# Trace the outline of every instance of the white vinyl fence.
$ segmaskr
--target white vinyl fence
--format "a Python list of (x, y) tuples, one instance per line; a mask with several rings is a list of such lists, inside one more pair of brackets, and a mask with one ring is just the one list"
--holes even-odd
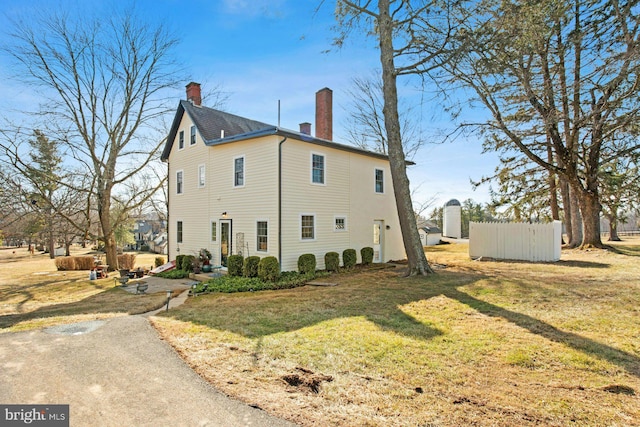
[(499, 223), (495, 222), (483, 223), (470, 222), (469, 229), (469, 254), (471, 258), (488, 257), (490, 258), (533, 261), (558, 261), (561, 255), (562, 225), (559, 220), (552, 223), (542, 224), (516, 223)]

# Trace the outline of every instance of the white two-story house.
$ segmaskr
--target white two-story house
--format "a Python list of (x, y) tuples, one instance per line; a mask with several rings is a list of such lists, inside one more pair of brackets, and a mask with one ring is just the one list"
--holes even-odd
[(180, 102), (161, 158), (168, 163), (169, 199), (168, 226), (169, 260), (180, 254), (196, 255), (201, 248), (207, 248), (213, 255), (212, 263), (225, 267), (228, 255), (235, 254), (250, 256), (275, 256), (280, 262), (282, 271), (296, 270), (300, 254), (311, 253), (316, 256), (318, 268), (324, 268), (324, 255), (332, 250), (341, 254), (344, 249), (356, 249), (360, 263), (360, 249), (367, 246), (374, 248), (374, 262), (403, 259), (405, 255), (395, 202), (388, 157), (332, 141), (332, 91), (326, 87), (316, 93), (316, 137), (310, 135), (310, 123), (301, 123), (299, 133), (202, 106), (200, 84), (190, 83), (187, 87), (187, 99)]

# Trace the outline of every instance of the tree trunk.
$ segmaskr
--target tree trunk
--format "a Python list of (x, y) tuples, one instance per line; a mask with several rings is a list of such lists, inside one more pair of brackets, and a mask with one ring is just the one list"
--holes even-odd
[[(549, 184), (550, 202), (551, 215), (553, 220), (559, 220), (559, 210), (557, 189), (557, 185), (556, 174), (549, 171), (549, 176), (548, 180)], [(554, 163), (553, 162), (553, 154), (549, 137), (547, 137), (547, 159), (550, 164)]]
[(110, 191), (105, 191), (108, 195), (101, 194), (102, 198), (98, 204), (98, 212), (102, 230), (105, 248), (104, 248), (109, 271), (119, 270), (117, 255), (117, 249), (115, 235), (110, 216)]
[(48, 241), (49, 255), (50, 259), (55, 259), (55, 248), (54, 229), (53, 218), (50, 207), (47, 213), (47, 221), (46, 221), (48, 229), (48, 237), (49, 243)]
[(111, 271), (119, 270), (118, 262), (117, 257), (117, 248), (115, 238), (113, 233), (109, 234), (111, 235), (105, 237), (105, 247), (106, 261), (108, 265), (108, 270)]
[(621, 240), (617, 232), (617, 217), (614, 215), (608, 215), (607, 218), (609, 222), (609, 236), (608, 241), (621, 241)]
[(560, 176), (560, 193), (561, 195), (564, 213), (564, 219), (565, 229), (567, 236), (567, 241), (565, 242), (568, 246), (573, 239), (573, 234), (571, 201), (569, 189), (568, 185), (564, 179)]
[(583, 240), (583, 221), (580, 209), (579, 204), (578, 192), (571, 187), (569, 189), (569, 200), (571, 208), (572, 237), (568, 244), (569, 248), (575, 248), (580, 246)]
[(594, 191), (582, 191), (579, 196), (580, 210), (582, 214), (583, 236), (580, 248), (600, 248), (604, 247), (601, 240), (600, 227), (600, 218), (601, 206), (599, 202), (599, 197), (597, 191), (593, 192)]
[(401, 231), (408, 262), (407, 276), (420, 275), (425, 275), (433, 272), (427, 261), (419, 235), (411, 198), (409, 182), (406, 172), (406, 161), (402, 143), (398, 111), (397, 78), (394, 61), (393, 34), (393, 23), (389, 11), (390, 5), (388, 0), (379, 0), (378, 5), (379, 14), (378, 25), (379, 41), (383, 83), (384, 106), (383, 110), (388, 143), (388, 149), (391, 173)]

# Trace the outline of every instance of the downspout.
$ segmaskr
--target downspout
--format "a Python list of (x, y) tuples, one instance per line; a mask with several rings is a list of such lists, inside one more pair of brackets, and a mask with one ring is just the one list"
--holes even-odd
[(279, 143), (278, 152), (278, 259), (280, 267), (280, 272), (282, 272), (282, 145), (287, 139), (286, 135)]
[(170, 262), (170, 254), (171, 250), (170, 241), (170, 224), (169, 207), (170, 203), (169, 201), (171, 192), (170, 185), (171, 180), (170, 171), (170, 164), (167, 158), (166, 162), (167, 164), (167, 191), (166, 210), (167, 208), (166, 217), (166, 222), (167, 244), (167, 262)]

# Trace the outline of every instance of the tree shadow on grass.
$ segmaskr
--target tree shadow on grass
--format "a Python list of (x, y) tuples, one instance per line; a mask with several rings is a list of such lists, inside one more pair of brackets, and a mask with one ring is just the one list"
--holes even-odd
[(616, 245), (607, 245), (607, 249), (614, 253), (629, 256), (640, 257), (640, 245), (622, 245), (618, 244)]
[(574, 267), (583, 268), (591, 268), (604, 269), (612, 267), (610, 264), (587, 261), (567, 260), (560, 260), (550, 264), (558, 266)]
[(632, 354), (571, 332), (563, 331), (545, 322), (528, 315), (509, 310), (479, 299), (452, 287), (443, 292), (444, 296), (456, 300), (485, 315), (492, 317), (500, 317), (510, 322), (550, 341), (563, 344), (581, 352), (617, 365), (636, 377), (640, 377), (640, 358)]
[(51, 286), (59, 284), (62, 285), (82, 283), (84, 286), (88, 286), (94, 289), (102, 290), (105, 289), (104, 285), (89, 281), (83, 278), (68, 278), (63, 275), (59, 277), (49, 278), (44, 278), (36, 283), (5, 288), (0, 291), (0, 299), (7, 301), (17, 297), (20, 298), (19, 301), (9, 304), (17, 306), (17, 311), (22, 312), (25, 305), (35, 300), (37, 295), (46, 294)]
[(402, 307), (410, 303), (427, 300), (440, 295), (459, 302), (484, 315), (502, 318), (550, 341), (560, 343), (591, 356), (607, 361), (620, 367), (635, 376), (640, 377), (640, 359), (635, 355), (571, 332), (567, 332), (534, 317), (504, 308), (477, 298), (457, 288), (490, 278), (484, 275), (447, 273), (425, 278), (401, 279), (388, 273), (379, 273), (378, 280), (372, 274), (370, 283), (356, 285), (352, 283), (324, 289), (306, 287), (283, 291), (267, 291), (254, 294), (234, 295), (209, 295), (166, 315), (177, 319), (239, 334), (249, 338), (262, 338), (267, 335), (298, 330), (334, 319), (363, 316), (381, 329), (417, 339), (428, 340), (444, 333), (435, 326), (421, 322), (403, 311)]
[(32, 311), (17, 314), (3, 315), (0, 316), (0, 329), (7, 329), (21, 322), (37, 319), (88, 314), (120, 313), (135, 314), (143, 313), (163, 306), (166, 302), (166, 298), (165, 293), (161, 293), (142, 296), (131, 294), (119, 288), (110, 288), (102, 292), (90, 296), (82, 300), (70, 303), (54, 304), (42, 307)]
[(385, 282), (383, 287), (375, 283), (375, 274), (369, 286), (352, 286), (343, 284), (333, 287), (318, 287), (308, 286), (285, 290), (238, 294), (210, 294), (195, 298), (192, 304), (187, 304), (175, 311), (163, 314), (177, 319), (239, 334), (249, 338), (260, 338), (264, 336), (301, 329), (334, 319), (360, 317), (364, 317), (382, 330), (395, 332), (401, 335), (424, 340), (430, 339), (444, 333), (436, 327), (422, 322), (402, 311), (400, 307), (411, 302), (429, 298), (435, 295), (428, 285), (422, 286), (414, 286), (402, 281), (390, 284)]

